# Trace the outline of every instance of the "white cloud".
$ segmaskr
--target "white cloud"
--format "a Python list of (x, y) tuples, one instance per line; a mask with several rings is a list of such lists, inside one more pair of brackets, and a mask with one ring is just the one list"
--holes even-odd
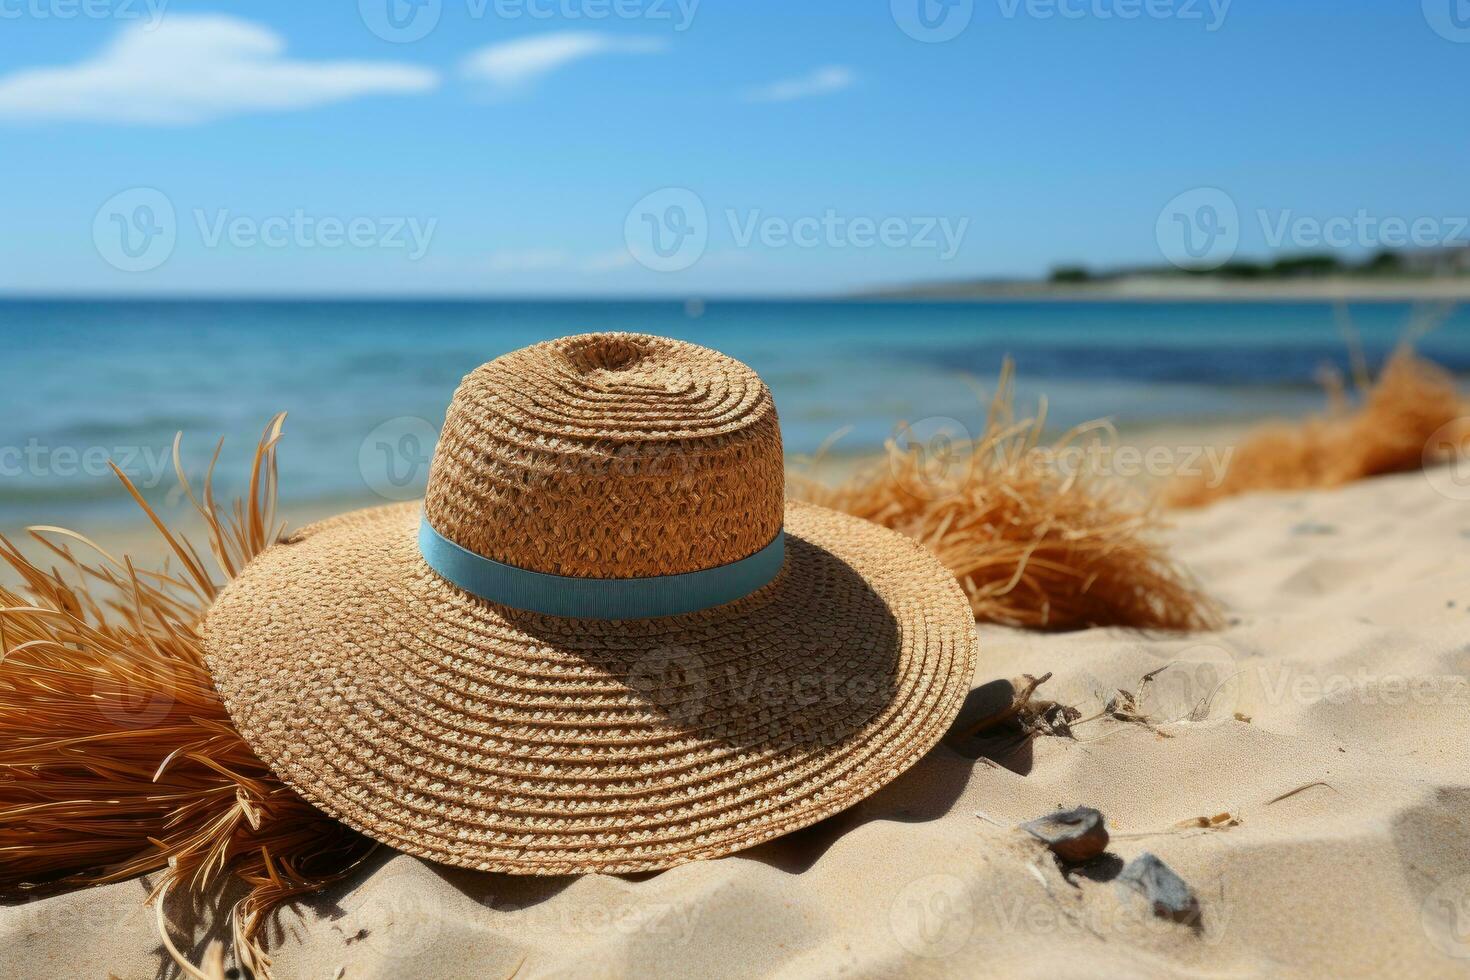
[(461, 71), (466, 78), (487, 83), (496, 91), (505, 93), (530, 85), (556, 70), (583, 59), (605, 53), (652, 53), (665, 50), (665, 41), (651, 38), (629, 38), (591, 32), (557, 32), (495, 44), (474, 51), (463, 61)]
[(241, 19), (220, 15), (170, 15), (151, 28), (143, 24), (125, 29), (94, 58), (70, 66), (21, 70), (0, 78), (0, 118), (75, 119), (122, 123), (191, 124), (245, 112), (305, 109), (368, 94), (424, 92), (438, 85), (437, 72), (412, 65), (377, 61), (303, 61), (284, 58), (285, 41), (269, 29)]
[(746, 94), (746, 100), (756, 102), (784, 102), (842, 91), (855, 83), (856, 75), (851, 69), (841, 66), (826, 66), (799, 77), (783, 80), (752, 90)]

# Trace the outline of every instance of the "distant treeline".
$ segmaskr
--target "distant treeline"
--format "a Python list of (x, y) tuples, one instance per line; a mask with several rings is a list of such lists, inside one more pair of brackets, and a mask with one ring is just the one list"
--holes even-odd
[(1470, 275), (1470, 248), (1413, 251), (1384, 250), (1356, 262), (1331, 253), (1295, 255), (1268, 261), (1233, 260), (1217, 267), (1193, 269), (1170, 266), (1137, 267), (1107, 270), (1093, 270), (1081, 265), (1065, 265), (1054, 268), (1048, 278), (1052, 283), (1067, 284), (1102, 282), (1132, 277), (1192, 276), (1236, 280), (1293, 280), (1333, 277), (1398, 278), (1437, 277), (1453, 275)]

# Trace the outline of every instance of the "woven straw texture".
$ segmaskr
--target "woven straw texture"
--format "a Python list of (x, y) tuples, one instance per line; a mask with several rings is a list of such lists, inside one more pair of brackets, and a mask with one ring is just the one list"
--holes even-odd
[[(202, 625), (206, 654), (224, 702), (241, 734), (280, 777), (319, 808), (378, 840), (429, 859), (487, 870), (539, 874), (644, 871), (731, 853), (838, 813), (892, 780), (940, 739), (969, 688), (976, 649), (969, 604), (952, 577), (926, 550), (897, 533), (822, 507), (781, 501), (779, 435), (768, 391), (744, 365), (691, 345), (633, 334), (575, 337), (511, 354), (470, 374), (457, 394), (433, 468), (427, 504), (407, 503), (346, 514), (306, 528), (257, 557), (223, 592)], [(606, 577), (609, 561), (635, 563), (642, 574), (668, 574), (737, 559), (768, 542), (784, 519), (788, 558), (775, 581), (743, 600), (689, 615), (634, 621), (574, 620), (513, 610), (470, 595), (437, 576), (416, 551), (417, 528), (424, 506), (444, 533), (493, 558), (566, 574), (585, 568)], [(601, 454), (651, 461), (654, 443), (679, 443), (688, 465), (653, 477), (645, 465), (599, 469)], [(541, 528), (548, 512), (568, 523), (543, 544), (533, 532), (489, 526), (504, 520)], [(630, 540), (611, 520), (617, 513), (649, 521)], [(524, 375), (562, 379), (536, 398)], [(595, 403), (616, 405), (600, 428)], [(557, 464), (570, 468), (565, 485), (552, 475)], [(601, 514), (585, 528), (572, 515)], [(555, 490), (547, 504), (530, 487)]]
[[(750, 368), (713, 350), (665, 338), (632, 334), (592, 334), (554, 340), (502, 356), (467, 375), (454, 396), (434, 458), (425, 506), (430, 522), (446, 537), (468, 550), (517, 567), (566, 576), (612, 578), (678, 574), (741, 560), (771, 541), (781, 526), (785, 476), (777, 415), (767, 387)], [(691, 533), (670, 533), (671, 514)]]

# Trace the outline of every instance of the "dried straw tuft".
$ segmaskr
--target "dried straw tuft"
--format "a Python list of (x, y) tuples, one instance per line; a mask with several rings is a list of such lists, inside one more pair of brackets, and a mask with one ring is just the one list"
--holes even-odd
[[(231, 913), (237, 957), (256, 977), (270, 975), (259, 933), (266, 915), (280, 903), (344, 875), (370, 850), (370, 843), (305, 803), (276, 779), (234, 731), (202, 658), (195, 626), (219, 589), (196, 548), (166, 527), (124, 474), (113, 469), (159, 530), (182, 566), (180, 573), (140, 571), (81, 537), (57, 528), (32, 528), (32, 536), (60, 562), (47, 571), (0, 536), (0, 558), (24, 580), (26, 597), (0, 588), (0, 890), (13, 894), (111, 882), (150, 872), (162, 872), (152, 892), (164, 944), (187, 977), (205, 977), (176, 950), (165, 929), (161, 906), (171, 889), (180, 884), (197, 899), (229, 873), (244, 881), (250, 891)], [(199, 502), (184, 476), (175, 442), (175, 463), (181, 485), (207, 524), (214, 559), (228, 580), (274, 539), (275, 451), (283, 417), (277, 416), (267, 428), (257, 449), (248, 498), (222, 515), (212, 492), (213, 461)], [(99, 556), (88, 564), (76, 557), (70, 544), (81, 544)]]
[(1213, 482), (1201, 477), (1178, 477), (1163, 488), (1164, 503), (1177, 507), (1198, 507), (1225, 497), (1258, 490), (1282, 490), (1336, 487), (1371, 476), (1414, 470), (1470, 448), (1470, 424), (1453, 378), (1441, 368), (1405, 347), (1400, 348), (1387, 362), (1376, 382), (1368, 385), (1360, 409), (1352, 411), (1338, 386), (1328, 385), (1330, 413), (1295, 424), (1275, 423), (1251, 431), (1234, 451), (1222, 481)]
[(1060, 465), (1081, 435), (1107, 427), (1100, 422), (1079, 428), (1049, 446), (1041, 446), (1045, 409), (1034, 419), (1014, 421), (1011, 364), (1005, 364), (983, 434), (961, 452), (932, 454), (889, 441), (886, 463), (859, 472), (834, 488), (797, 474), (787, 481), (790, 494), (900, 530), (930, 548), (961, 582), (978, 620), (1013, 626), (1057, 630), (1113, 625), (1174, 630), (1209, 629), (1219, 622), (1216, 606), (1166, 553), (1156, 537), (1162, 525), (1154, 511), (1139, 506), (1130, 487), (1115, 479), (1098, 479)]

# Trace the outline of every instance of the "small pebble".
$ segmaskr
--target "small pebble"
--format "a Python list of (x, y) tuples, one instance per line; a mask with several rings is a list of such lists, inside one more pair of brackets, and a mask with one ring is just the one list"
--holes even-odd
[(1190, 886), (1162, 861), (1151, 853), (1145, 852), (1127, 864), (1116, 880), (1120, 885), (1143, 895), (1151, 904), (1155, 915), (1178, 922), (1197, 924), (1200, 916), (1198, 900)]
[(1056, 812), (1021, 824), (1021, 829), (1043, 842), (1062, 860), (1074, 863), (1088, 861), (1102, 853), (1110, 842), (1104, 818), (1098, 810), (1088, 807), (1078, 807), (1071, 810)]

